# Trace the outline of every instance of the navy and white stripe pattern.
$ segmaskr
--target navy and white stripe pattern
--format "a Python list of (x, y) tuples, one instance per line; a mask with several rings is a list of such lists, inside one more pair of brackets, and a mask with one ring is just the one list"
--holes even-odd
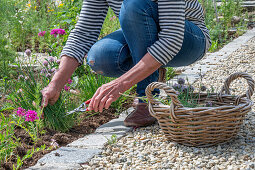
[[(184, 29), (185, 19), (190, 20), (200, 28), (204, 34), (207, 40), (207, 50), (211, 43), (209, 32), (204, 23), (203, 11), (202, 7), (197, 0), (151, 0), (158, 3), (159, 22), (160, 28), (159, 36), (159, 40), (155, 42), (152, 46), (148, 47), (148, 52), (158, 61), (162, 64), (165, 65), (178, 53), (181, 48), (183, 41), (184, 33)], [(66, 55), (77, 59), (80, 64), (82, 64), (85, 56), (88, 52), (93, 44), (97, 41), (105, 18), (107, 14), (108, 7), (111, 7), (118, 18), (122, 2), (122, 0), (84, 0), (79, 19), (75, 27), (71, 32), (69, 36), (66, 44), (62, 51), (61, 56)]]

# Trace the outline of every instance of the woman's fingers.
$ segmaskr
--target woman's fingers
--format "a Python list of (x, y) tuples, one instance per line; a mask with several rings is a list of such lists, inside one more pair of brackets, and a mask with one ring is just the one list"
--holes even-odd
[(108, 95), (106, 96), (104, 96), (100, 102), (98, 107), (99, 109), (98, 108), (99, 112), (102, 112), (106, 102), (108, 99)]
[(48, 102), (50, 105), (54, 105), (56, 103), (57, 99), (53, 98), (53, 99), (48, 100)]
[[(94, 98), (93, 103), (93, 109), (96, 113), (99, 109), (99, 105), (100, 105), (102, 101), (100, 100), (104, 99), (102, 98), (110, 94), (112, 90), (113, 89), (108, 87), (106, 88), (105, 89), (104, 84), (99, 90), (99, 92), (94, 95), (93, 98)], [(95, 95), (95, 99), (94, 97)]]
[(94, 106), (95, 98), (98, 94), (99, 95), (101, 87), (99, 88), (98, 88), (96, 92), (91, 99), (88, 109), (89, 110), (94, 110)]
[(106, 108), (104, 109), (108, 109), (110, 107), (111, 103), (115, 101), (117, 99), (115, 98), (110, 98), (112, 97), (108, 98), (108, 100), (106, 102), (104, 107)]
[(118, 85), (120, 84), (113, 81), (109, 83), (103, 85), (99, 88), (98, 89), (91, 99), (91, 101), (89, 105), (88, 110), (94, 110), (95, 112), (100, 111), (98, 112), (102, 112), (104, 108), (106, 108), (108, 109), (112, 102), (116, 100), (120, 96), (119, 92), (124, 90)]
[(41, 95), (43, 95), (41, 105), (42, 107), (46, 107), (48, 104), (48, 96), (44, 94)]

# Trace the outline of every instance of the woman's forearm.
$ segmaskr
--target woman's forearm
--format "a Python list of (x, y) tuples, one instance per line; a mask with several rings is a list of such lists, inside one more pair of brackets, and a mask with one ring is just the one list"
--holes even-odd
[(146, 53), (144, 57), (131, 69), (126, 73), (120, 77), (116, 80), (122, 82), (123, 85), (125, 90), (129, 89), (131, 87), (139, 82), (143, 80), (163, 65), (156, 60), (148, 53)]
[(67, 56), (63, 56), (61, 59), (60, 65), (58, 70), (54, 75), (50, 83), (50, 85), (54, 86), (58, 91), (62, 91), (61, 90), (67, 82), (68, 80), (71, 76), (75, 70), (78, 66), (79, 64), (77, 60), (73, 58)]

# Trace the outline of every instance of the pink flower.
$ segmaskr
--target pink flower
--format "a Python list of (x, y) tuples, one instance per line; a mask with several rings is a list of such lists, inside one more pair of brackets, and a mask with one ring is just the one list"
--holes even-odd
[(61, 61), (59, 58), (56, 62), (58, 64), (60, 64), (60, 60)]
[(16, 92), (18, 93), (22, 93), (23, 91), (24, 90), (20, 89)]
[(47, 71), (50, 73), (55, 73), (56, 71), (56, 69), (54, 68), (50, 69)]
[(24, 76), (23, 75), (19, 75), (18, 78), (18, 80), (23, 80), (24, 78)]
[(47, 72), (47, 71), (44, 67), (41, 71), (41, 74), (43, 74)]
[(68, 84), (71, 84), (72, 82), (72, 80), (70, 79), (68, 79)]
[(25, 52), (27, 56), (30, 56), (31, 54), (31, 50), (29, 49), (28, 48)]
[(46, 75), (47, 78), (50, 78), (51, 76), (50, 72), (49, 74), (48, 72)]
[(19, 106), (16, 112), (16, 115), (20, 117), (26, 116), (25, 115), (26, 110), (20, 107)]
[(53, 37), (55, 37), (59, 34), (60, 35), (64, 35), (66, 33), (65, 30), (61, 29), (52, 29), (50, 34), (55, 36)]
[(38, 35), (39, 36), (44, 36), (46, 32), (47, 31), (41, 31), (43, 32), (39, 32)]
[(57, 72), (56, 71), (56, 68), (52, 68), (51, 71), (53, 73)]
[(70, 87), (65, 85), (64, 88), (65, 91), (69, 91), (70, 89)]
[(52, 145), (54, 149), (55, 148), (59, 147), (59, 146), (55, 139), (51, 139), (51, 147)]
[(49, 56), (48, 59), (49, 62), (54, 62), (55, 59), (53, 58), (55, 57)]
[(47, 67), (48, 65), (48, 61), (44, 60), (46, 61), (43, 61), (43, 65)]
[(29, 121), (34, 122), (34, 121), (39, 119), (38, 115), (37, 117), (37, 112), (33, 110), (28, 110), (26, 113), (25, 117), (25, 121)]
[(116, 16), (114, 16), (110, 18), (111, 21), (116, 19)]

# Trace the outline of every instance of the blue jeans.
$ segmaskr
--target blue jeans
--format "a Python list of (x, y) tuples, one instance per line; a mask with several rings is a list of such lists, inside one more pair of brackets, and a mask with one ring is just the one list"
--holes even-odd
[[(124, 0), (120, 12), (119, 19), (121, 27), (122, 28), (104, 37), (93, 45), (87, 55), (87, 63), (93, 70), (102, 75), (110, 77), (118, 77), (125, 73), (140, 61), (147, 52), (147, 47), (151, 46), (154, 42), (158, 40), (158, 32), (160, 31), (158, 15), (158, 8), (157, 3), (153, 2), (150, 0)], [(204, 35), (198, 26), (187, 20), (185, 22), (185, 30), (183, 44), (180, 51), (167, 65), (161, 67), (176, 67), (189, 65), (200, 59), (204, 56), (206, 39)], [(156, 71), (148, 77), (137, 84), (137, 92), (138, 96), (145, 96), (145, 89), (150, 83), (158, 80), (158, 71)]]

